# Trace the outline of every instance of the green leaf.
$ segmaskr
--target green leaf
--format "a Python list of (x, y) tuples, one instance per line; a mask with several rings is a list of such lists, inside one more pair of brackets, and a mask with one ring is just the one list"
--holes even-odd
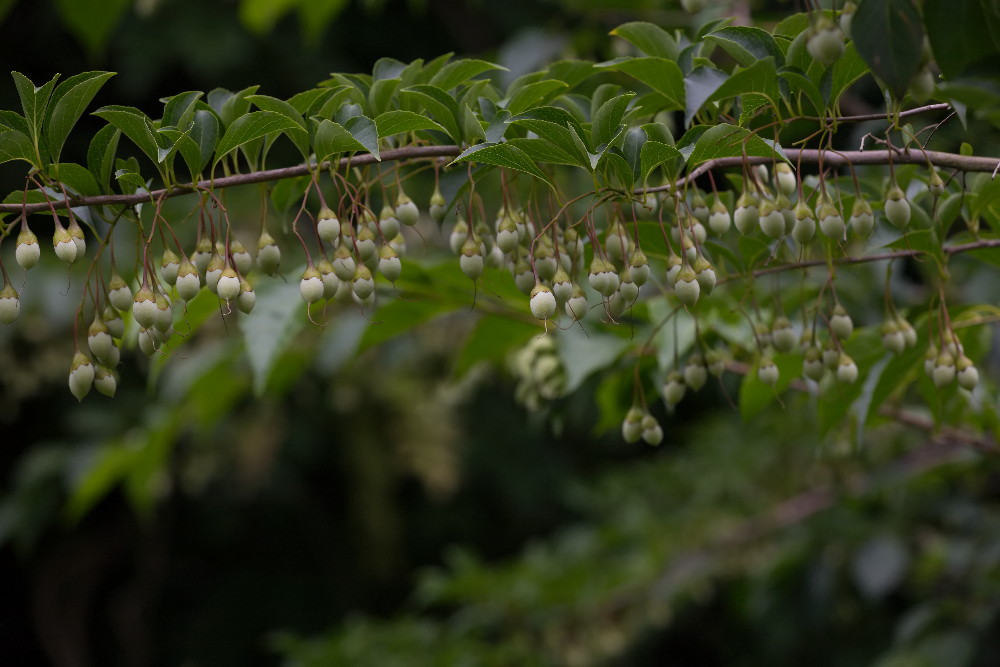
[(779, 370), (779, 377), (777, 382), (774, 386), (768, 385), (760, 381), (757, 374), (757, 365), (755, 364), (741, 382), (739, 393), (739, 407), (742, 418), (746, 420), (760, 412), (765, 408), (790, 386), (792, 380), (801, 377), (803, 366), (803, 359), (801, 355), (795, 354), (777, 354), (772, 358)]
[(595, 67), (593, 63), (588, 61), (574, 60), (564, 60), (555, 62), (548, 66), (547, 72), (550, 78), (561, 81), (567, 84), (567, 91), (572, 90), (577, 86), (587, 80), (593, 72)]
[(49, 164), (47, 171), (49, 176), (58, 181), (77, 194), (87, 196), (95, 196), (100, 194), (97, 182), (91, 172), (81, 165), (73, 163)]
[(321, 162), (341, 153), (367, 150), (365, 146), (358, 141), (342, 126), (327, 119), (321, 119), (315, 133), (314, 148), (317, 160)]
[(427, 85), (416, 85), (401, 91), (401, 100), (406, 101), (413, 100), (429, 111), (434, 119), (442, 126), (453, 141), (457, 142), (461, 140), (462, 134), (459, 118), (458, 106), (454, 98), (438, 87)]
[(730, 26), (715, 31), (707, 35), (704, 39), (719, 45), (743, 67), (749, 67), (757, 61), (770, 57), (774, 59), (776, 66), (784, 65), (784, 56), (774, 39), (770, 34), (759, 28), (740, 26)]
[(520, 88), (510, 96), (506, 109), (512, 114), (516, 115), (540, 104), (544, 104), (551, 100), (558, 92), (565, 91), (568, 87), (565, 82), (550, 79), (531, 83)]
[(256, 111), (245, 114), (234, 121), (228, 128), (220, 141), (216, 151), (215, 163), (217, 164), (222, 158), (235, 149), (255, 140), (260, 139), (272, 133), (297, 129), (301, 129), (295, 121), (281, 114), (270, 111)]
[(638, 21), (623, 24), (612, 30), (610, 34), (620, 37), (631, 43), (647, 56), (659, 57), (674, 61), (678, 58), (678, 45), (676, 39), (666, 31), (651, 23)]
[(780, 147), (768, 140), (763, 139), (745, 128), (726, 124), (722, 124), (712, 127), (703, 133), (696, 142), (693, 152), (688, 158), (689, 167), (710, 160), (723, 157), (739, 157), (743, 156), (776, 158), (787, 161), (786, 157)]
[(469, 105), (463, 103), (461, 106), (463, 133), (466, 143), (473, 143), (480, 140), (486, 140), (487, 136), (482, 124), (478, 117), (472, 110)]
[(634, 185), (635, 181), (631, 166), (621, 153), (615, 148), (604, 153), (601, 157), (597, 164), (597, 170), (603, 170), (605, 178), (611, 187), (623, 190), (631, 191)]
[(225, 128), (229, 128), (236, 120), (241, 118), (249, 111), (250, 103), (247, 98), (256, 92), (259, 86), (253, 85), (235, 93), (220, 88), (210, 91), (208, 95), (208, 103), (217, 113)]
[(151, 120), (142, 112), (134, 107), (120, 106), (115, 105), (102, 108), (92, 114), (104, 119), (119, 129), (127, 137), (140, 148), (145, 155), (156, 164), (159, 164), (159, 145), (155, 137), (155, 131)]
[(28, 134), (33, 144), (37, 145), (40, 140), (45, 119), (52, 92), (58, 79), (58, 74), (42, 86), (37, 87), (24, 75), (16, 71), (11, 73), (21, 102), (25, 120), (28, 128)]
[(164, 102), (164, 110), (161, 122), (161, 126), (169, 126), (182, 127), (191, 122), (198, 101), (204, 94), (199, 91), (187, 91), (175, 95), (171, 97), (159, 100)]
[(68, 78), (58, 85), (53, 92), (50, 105), (51, 109), (45, 130), (48, 148), (52, 161), (57, 162), (66, 139), (93, 98), (108, 79), (115, 75), (111, 72), (85, 72)]
[(239, 7), (239, 17), (242, 24), (251, 32), (259, 35), (266, 33), (272, 29), (278, 20), (297, 4), (297, 0), (241, 0)]
[(707, 100), (727, 81), (727, 74), (715, 68), (701, 66), (694, 69), (684, 78), (685, 97), (686, 101), (685, 116), (685, 125), (689, 125), (696, 114)]
[(621, 148), (622, 154), (629, 165), (631, 171), (633, 180), (637, 180), (645, 174), (642, 173), (641, 152), (642, 148), (648, 139), (648, 135), (644, 129), (640, 127), (634, 127), (626, 130), (623, 139)]
[(922, 22), (912, 0), (866, 0), (859, 5), (852, 22), (852, 35), (858, 52), (871, 69), (883, 82), (897, 100), (901, 100), (908, 89), (911, 80), (920, 65), (923, 36)]
[(799, 70), (791, 67), (786, 67), (778, 72), (778, 76), (787, 82), (792, 93), (801, 93), (805, 95), (813, 105), (816, 113), (819, 114), (823, 112), (826, 106), (822, 95), (817, 85), (807, 76)]
[(446, 133), (446, 129), (438, 123), (423, 115), (414, 112), (401, 110), (396, 110), (383, 113), (374, 119), (377, 130), (378, 137), (381, 138), (401, 133), (423, 130), (435, 130)]
[(448, 91), (482, 73), (493, 70), (499, 70), (508, 71), (504, 67), (481, 60), (469, 59), (462, 59), (447, 64), (431, 79), (430, 84)]
[(773, 58), (767, 57), (744, 69), (739, 69), (729, 76), (709, 97), (706, 102), (721, 101), (750, 93), (768, 98), (773, 102), (777, 100), (779, 95), (777, 74)]
[(0, 163), (16, 160), (24, 160), (34, 166), (36, 161), (34, 146), (30, 138), (25, 134), (19, 131), (13, 130), (0, 132)]
[(576, 157), (565, 151), (562, 147), (542, 138), (515, 138), (507, 141), (508, 145), (515, 146), (524, 151), (529, 158), (536, 162), (540, 162), (573, 166), (580, 166)]
[(684, 108), (685, 92), (685, 87), (683, 74), (675, 62), (657, 57), (619, 59), (599, 64), (595, 67), (624, 72), (662, 95), (668, 102), (667, 110)]
[(359, 353), (413, 330), (417, 325), (427, 322), (440, 315), (455, 309), (455, 304), (439, 300), (411, 300), (395, 299), (380, 305), (372, 316), (372, 323), (366, 329), (358, 346)]
[[(252, 371), (254, 392), (258, 397), (264, 393), (275, 363), (305, 323), (305, 308), (299, 293), (298, 279), (287, 282), (275, 280), (261, 283), (255, 286), (256, 300), (253, 316), (240, 319), (240, 326), (249, 363)], [(301, 275), (300, 271), (293, 276)]]
[(121, 132), (118, 128), (109, 124), (101, 128), (94, 136), (89, 145), (87, 156), (87, 162), (88, 168), (102, 191), (108, 187)]
[(375, 122), (371, 119), (365, 116), (355, 116), (345, 123), (344, 128), (369, 152), (374, 155), (376, 159), (380, 159), (378, 140), (379, 136)]
[(644, 181), (648, 178), (651, 171), (661, 165), (676, 159), (682, 157), (681, 153), (673, 146), (658, 141), (648, 140), (642, 145), (641, 154), (641, 169), (640, 180)]
[(308, 127), (302, 115), (289, 102), (265, 95), (248, 95), (246, 99), (263, 111), (278, 113), (293, 122), (299, 128), (291, 127), (284, 132), (292, 141), (304, 158), (308, 158), (310, 152)]
[(391, 101), (400, 82), (399, 79), (381, 79), (374, 82), (369, 92), (368, 101), (371, 116), (376, 116), (388, 110), (391, 105)]
[(309, 0), (299, 3), (298, 8), (302, 30), (306, 43), (313, 46), (317, 46), (331, 22), (347, 8), (349, 0)]
[(112, 33), (130, 7), (130, 0), (57, 0), (59, 15), (70, 32), (81, 42), (92, 57), (96, 56), (103, 51)]
[(739, 126), (746, 126), (748, 122), (756, 113), (759, 109), (768, 105), (769, 100), (760, 95), (752, 94), (744, 94), (740, 102), (740, 113)]
[(635, 97), (635, 93), (627, 93), (610, 99), (601, 105), (594, 115), (592, 123), (592, 143), (595, 147), (608, 143), (619, 133), (622, 120), (631, 100)]
[(925, 229), (910, 232), (898, 239), (884, 246), (886, 248), (900, 250), (913, 250), (925, 253), (937, 259), (939, 263), (944, 263), (944, 257), (941, 243), (935, 231), (931, 229)]
[(462, 347), (455, 364), (454, 372), (457, 377), (461, 377), (475, 365), (482, 362), (500, 362), (513, 350), (518, 349), (533, 337), (539, 334), (538, 326), (527, 322), (497, 315), (484, 315), (479, 320)]
[[(200, 173), (209, 163), (215, 152), (219, 140), (220, 122), (214, 113), (203, 109), (195, 112), (192, 127), (187, 137), (199, 147), (199, 159), (196, 170), (192, 172), (192, 178)], [(189, 163), (189, 169), (195, 164)]]
[(551, 185), (548, 176), (538, 168), (536, 164), (520, 149), (510, 144), (480, 144), (467, 149), (450, 164), (455, 164), (460, 162), (471, 161), (494, 165), (523, 172), (538, 178), (547, 184)]
[(572, 161), (568, 163), (591, 171), (590, 157), (586, 148), (581, 148), (574, 139), (575, 131), (570, 127), (562, 126), (552, 122), (528, 118), (516, 121), (512, 123), (521, 126), (557, 147), (563, 152), (572, 156)]
[(846, 45), (843, 55), (832, 65), (831, 86), (828, 101), (830, 105), (834, 105), (843, 93), (855, 82), (869, 72), (868, 66), (857, 52), (854, 41)]
[(949, 79), (957, 78), (973, 65), (995, 57), (1000, 51), (997, 30), (997, 17), (986, 8), (982, 0), (968, 0), (960, 3), (949, 0), (925, 0), (923, 8), (924, 21), (935, 60), (945, 77)]

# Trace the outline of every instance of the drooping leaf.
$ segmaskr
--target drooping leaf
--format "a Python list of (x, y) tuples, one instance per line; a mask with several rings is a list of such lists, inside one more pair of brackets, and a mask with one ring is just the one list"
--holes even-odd
[(826, 97), (830, 105), (835, 104), (842, 94), (856, 81), (869, 72), (868, 67), (857, 52), (854, 41), (846, 45), (843, 55), (831, 67), (830, 91)]
[(396, 299), (379, 306), (372, 316), (373, 323), (367, 327), (358, 346), (359, 353), (410, 331), (415, 327), (454, 309), (455, 305), (449, 302), (435, 299), (414, 299), (410, 300)]
[(912, 0), (866, 0), (859, 5), (852, 22), (852, 34), (858, 53), (871, 69), (884, 83), (895, 98), (902, 100), (921, 61), (921, 47), (924, 33), (919, 14)]
[[(196, 170), (191, 174), (194, 176), (202, 171), (209, 163), (218, 145), (220, 125), (217, 116), (208, 110), (199, 110), (194, 113), (193, 123), (188, 136), (199, 148), (199, 159)], [(190, 163), (189, 168), (195, 165)]]
[(678, 54), (678, 45), (676, 39), (665, 30), (654, 24), (647, 22), (638, 21), (623, 24), (612, 30), (610, 34), (620, 37), (631, 43), (643, 53), (648, 56), (660, 57), (676, 61)]
[(255, 140), (260, 139), (272, 133), (290, 130), (301, 130), (300, 126), (293, 120), (281, 114), (270, 111), (254, 111), (246, 114), (236, 119), (227, 129), (216, 149), (215, 163), (219, 162), (222, 158), (237, 148)]
[(103, 190), (108, 187), (110, 177), (114, 163), (114, 159), (121, 134), (120, 130), (113, 125), (109, 124), (100, 129), (94, 136), (89, 145), (87, 156), (87, 164), (98, 185), (99, 189)]
[(130, 0), (58, 0), (59, 15), (69, 30), (84, 46), (92, 57), (104, 50), (112, 33), (130, 7)]
[(306, 319), (297, 279), (288, 282), (272, 281), (255, 286), (256, 300), (253, 317), (241, 318), (240, 325), (248, 360), (253, 374), (254, 392), (259, 396), (263, 394), (274, 366), (283, 351), (305, 324)]
[(504, 67), (481, 60), (469, 59), (460, 59), (446, 65), (430, 79), (430, 84), (447, 91), (485, 72), (495, 70), (507, 70)]
[(506, 317), (495, 315), (484, 315), (477, 323), (475, 327), (466, 339), (455, 363), (454, 372), (457, 377), (461, 377), (476, 364), (483, 362), (498, 362), (504, 359), (511, 351), (520, 347), (538, 333), (537, 325)]
[(555, 164), (561, 164), (571, 166), (579, 166), (577, 158), (565, 150), (560, 146), (542, 138), (516, 138), (506, 141), (510, 145), (515, 146), (525, 152), (528, 157), (534, 161)]
[(692, 153), (688, 158), (689, 167), (709, 160), (725, 157), (739, 157), (745, 155), (749, 156), (775, 158), (787, 161), (787, 158), (777, 145), (769, 140), (764, 139), (744, 128), (733, 125), (722, 124), (711, 127), (699, 137)]
[(52, 93), (59, 76), (58, 74), (41, 86), (37, 87), (25, 75), (15, 71), (11, 72), (21, 103), (28, 130), (28, 135), (34, 144), (39, 144)]
[(1000, 39), (997, 13), (988, 9), (982, 0), (971, 0), (964, 2), (955, 2), (947, 0), (925, 0), (923, 8), (924, 20), (935, 61), (947, 79), (956, 79), (972, 66), (997, 57), (1000, 52)]
[(146, 114), (133, 107), (111, 105), (102, 108), (92, 114), (106, 120), (120, 130), (127, 137), (140, 148), (145, 155), (156, 164), (159, 164), (159, 146), (156, 140), (155, 133), (152, 122)]
[(47, 170), (50, 177), (61, 183), (77, 194), (87, 196), (95, 196), (100, 194), (97, 182), (91, 172), (81, 165), (73, 163), (60, 163), (49, 165)]
[(627, 93), (610, 99), (601, 105), (594, 115), (592, 122), (592, 142), (595, 147), (610, 142), (619, 131), (621, 122), (631, 100), (635, 97), (635, 93)]
[(511, 95), (506, 108), (510, 113), (515, 115), (528, 110), (533, 107), (549, 102), (557, 93), (567, 89), (567, 84), (561, 81), (548, 79), (532, 83), (522, 87)]
[(599, 64), (595, 67), (624, 72), (662, 95), (669, 104), (669, 108), (684, 108), (685, 93), (684, 78), (681, 70), (675, 62), (663, 58), (651, 57), (641, 58), (623, 58)]
[(366, 116), (355, 116), (347, 121), (344, 125), (345, 129), (377, 159), (380, 159), (379, 148), (379, 135), (374, 121)]
[(652, 140), (648, 140), (642, 146), (640, 157), (641, 157), (641, 169), (640, 180), (645, 181), (648, 177), (651, 171), (662, 164), (672, 161), (683, 156), (678, 149), (671, 145)]
[(710, 67), (702, 66), (694, 69), (684, 78), (685, 98), (686, 102), (685, 115), (685, 125), (689, 125), (696, 114), (707, 100), (718, 90), (727, 79), (727, 75), (723, 71)]
[(436, 130), (442, 132), (447, 132), (440, 124), (425, 116), (414, 112), (401, 110), (395, 110), (386, 112), (375, 118), (377, 133), (380, 138), (406, 132), (412, 132), (420, 130)]
[(750, 93), (768, 98), (773, 102), (777, 100), (779, 96), (776, 71), (773, 58), (769, 57), (758, 61), (749, 67), (737, 70), (721, 83), (715, 91), (707, 98), (706, 102), (710, 102), (729, 99)]
[(366, 150), (365, 146), (358, 141), (342, 126), (327, 119), (321, 119), (315, 132), (314, 149), (317, 159), (321, 162), (341, 153), (348, 152), (362, 151)]
[(35, 154), (34, 146), (30, 138), (25, 134), (16, 130), (8, 130), (10, 131), (0, 132), (0, 163), (16, 160), (24, 160), (30, 164), (34, 165), (37, 160)]
[(51, 98), (49, 115), (45, 128), (45, 135), (51, 160), (57, 163), (66, 139), (90, 102), (107, 80), (115, 74), (111, 72), (99, 72), (95, 71), (78, 74), (66, 79), (55, 88)]
[(292, 141), (304, 158), (309, 156), (309, 133), (303, 116), (288, 102), (270, 96), (257, 94), (247, 96), (247, 100), (262, 110), (280, 114), (290, 120), (297, 125), (298, 129), (291, 127), (284, 132)]
[(460, 125), (458, 106), (454, 98), (441, 89), (434, 86), (421, 84), (401, 90), (401, 99), (405, 100), (412, 99), (426, 109), (437, 122), (442, 126), (453, 141), (461, 141), (462, 133)]
[(774, 39), (770, 34), (759, 28), (743, 26), (728, 26), (712, 32), (706, 35), (706, 40), (718, 44), (743, 67), (749, 67), (759, 60), (770, 57), (774, 59), (776, 66), (784, 65), (784, 56)]
[(453, 164), (468, 161), (479, 162), (516, 170), (529, 174), (551, 185), (548, 176), (538, 168), (536, 164), (520, 149), (510, 144), (480, 144), (467, 149), (451, 163)]

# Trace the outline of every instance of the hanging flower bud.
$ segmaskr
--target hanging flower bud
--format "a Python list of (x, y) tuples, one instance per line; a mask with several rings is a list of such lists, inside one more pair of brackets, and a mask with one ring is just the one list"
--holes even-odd
[(690, 355), (683, 369), (683, 375), (685, 384), (693, 390), (697, 392), (704, 386), (707, 381), (707, 375), (708, 371), (703, 358), (700, 354), (696, 353)]
[(857, 365), (846, 353), (842, 353), (838, 362), (837, 377), (840, 382), (847, 384), (852, 384), (857, 380), (859, 372)]
[(357, 266), (351, 285), (353, 293), (360, 299), (364, 301), (374, 292), (375, 287), (373, 278), (369, 269), (362, 264)]
[(566, 301), (565, 307), (565, 311), (569, 317), (575, 321), (583, 319), (587, 313), (589, 308), (586, 296), (582, 288), (574, 284), (572, 297)]
[[(197, 268), (200, 275), (204, 276), (206, 270), (214, 252), (210, 239), (206, 237), (200, 237), (197, 243), (195, 251), (192, 256), (192, 260)], [(267, 237), (273, 244), (273, 240), (268, 236)], [(266, 232), (261, 237), (262, 242)]]
[(781, 192), (787, 197), (791, 197), (796, 190), (797, 180), (792, 168), (789, 164), (780, 161), (775, 164), (774, 175), (775, 184), (780, 192)]
[(25, 225), (22, 229), (17, 238), (17, 243), (15, 253), (15, 257), (17, 262), (23, 269), (28, 270), (34, 267), (40, 261), (40, 247), (36, 235)]
[(300, 280), (300, 294), (302, 298), (308, 305), (317, 302), (323, 298), (324, 287), (321, 275), (314, 265), (309, 265), (304, 271)]
[(245, 278), (240, 277), (240, 293), (237, 299), (237, 305), (240, 311), (248, 315), (254, 308), (256, 300), (256, 295), (250, 284)]
[(224, 259), (220, 254), (213, 254), (205, 272), (205, 277), (206, 287), (212, 292), (217, 294), (217, 288), (219, 281), (226, 266)]
[(759, 204), (758, 198), (749, 191), (744, 191), (738, 199), (734, 216), (734, 223), (740, 234), (746, 235), (752, 233), (753, 230), (758, 227), (760, 217)]
[(121, 339), (124, 334), (124, 322), (116, 310), (113, 309), (110, 305), (106, 305), (102, 314), (102, 319), (107, 327), (109, 332), (114, 339)]
[(460, 262), (460, 266), (463, 273), (472, 280), (476, 280), (482, 275), (484, 268), (484, 259), (482, 255), (481, 244), (470, 237), (463, 242), (461, 249)]
[(520, 291), (526, 295), (530, 294), (536, 282), (534, 274), (529, 264), (523, 259), (519, 259), (514, 266), (514, 274), (515, 284)]
[(266, 231), (262, 231), (261, 235), (258, 241), (257, 265), (262, 272), (268, 275), (274, 275), (278, 270), (280, 264), (281, 252), (279, 247), (271, 236)]
[(952, 383), (956, 376), (956, 366), (953, 357), (947, 352), (942, 352), (935, 361), (931, 376), (934, 383), (938, 388), (942, 388)]
[(817, 217), (821, 232), (828, 237), (835, 240), (843, 240), (846, 236), (846, 225), (840, 212), (834, 204), (828, 200), (823, 199), (817, 209)]
[(226, 265), (218, 281), (216, 291), (220, 299), (225, 301), (229, 301), (238, 297), (241, 288), (239, 276), (234, 268)]
[(762, 383), (774, 386), (778, 381), (780, 372), (777, 366), (770, 357), (766, 356), (761, 358), (757, 371), (758, 378)]
[(77, 260), (78, 248), (76, 243), (73, 238), (66, 229), (61, 226), (57, 226), (53, 238), (53, 244), (55, 253), (59, 259), (69, 264), (71, 264)]
[(108, 361), (110, 351), (114, 346), (112, 337), (107, 326), (98, 314), (94, 319), (88, 330), (88, 347), (95, 358), (103, 363)]
[(402, 265), (400, 260), (396, 253), (391, 246), (383, 246), (379, 252), (379, 272), (388, 280), (394, 284), (401, 274)]
[(684, 266), (680, 271), (674, 284), (675, 293), (680, 301), (686, 305), (692, 305), (698, 301), (700, 294), (701, 288), (694, 270), (689, 266)]
[(447, 210), (446, 202), (439, 189), (436, 186), (429, 202), (429, 212), (433, 220), (439, 224), (443, 221)]
[(636, 406), (632, 406), (627, 413), (622, 425), (622, 436), (626, 443), (631, 444), (638, 442), (641, 438), (643, 429), (642, 424), (644, 415), (644, 411)]
[(166, 247), (161, 258), (161, 273), (165, 282), (171, 286), (175, 285), (180, 266), (180, 259), (175, 253)]
[(619, 283), (619, 278), (611, 263), (599, 257), (595, 256), (591, 263), (588, 276), (588, 282), (592, 288), (604, 296), (609, 297), (617, 291)]
[(787, 317), (781, 316), (775, 319), (771, 329), (771, 343), (778, 352), (786, 353), (790, 352), (794, 349), (796, 342), (796, 335), (791, 323)]
[(826, 367), (823, 358), (823, 351), (815, 345), (810, 345), (805, 351), (803, 369), (803, 374), (808, 378), (817, 382), (821, 380)]
[(732, 223), (732, 217), (727, 207), (718, 196), (716, 196), (711, 208), (710, 214), (707, 221), (708, 226), (714, 234), (721, 235), (728, 231)]
[(901, 229), (907, 226), (910, 220), (911, 214), (911, 210), (910, 205), (901, 189), (893, 183), (887, 192), (884, 208), (884, 212), (887, 220), (894, 226)]
[(884, 346), (890, 353), (898, 355), (905, 349), (906, 345), (905, 338), (896, 321), (892, 319), (884, 321), (881, 327), (881, 339)]
[(335, 212), (328, 207), (324, 206), (320, 210), (317, 215), (317, 232), (319, 236), (323, 241), (331, 243), (337, 239), (341, 231), (340, 221), (337, 217)]
[(114, 397), (117, 387), (117, 379), (114, 371), (102, 365), (98, 365), (95, 370), (95, 376), (93, 382), (94, 387), (103, 395), (110, 397)]
[(531, 292), (529, 305), (532, 313), (538, 320), (547, 320), (553, 316), (556, 311), (557, 303), (556, 299), (550, 288), (541, 283), (537, 283)]
[(400, 231), (400, 222), (396, 216), (395, 210), (387, 204), (382, 207), (379, 216), (379, 228), (384, 238), (389, 239), (395, 237)]
[(187, 301), (191, 300), (197, 295), (201, 288), (201, 280), (196, 266), (189, 260), (186, 257), (181, 263), (178, 270), (175, 285), (179, 296), (182, 300)]
[(419, 220), (419, 210), (416, 205), (404, 191), (400, 188), (395, 203), (395, 214), (400, 223), (410, 227), (414, 226)]
[(564, 303), (573, 297), (574, 290), (574, 286), (569, 276), (561, 267), (556, 273), (552, 280), (552, 290), (558, 301)]
[(95, 378), (95, 370), (89, 358), (77, 350), (72, 361), (68, 380), (68, 384), (71, 392), (80, 402), (88, 394)]
[(871, 232), (874, 226), (874, 217), (871, 206), (863, 196), (860, 195), (855, 198), (849, 223), (853, 233), (862, 238), (866, 238)]
[(661, 427), (655, 418), (651, 414), (647, 414), (643, 417), (642, 424), (642, 437), (643, 441), (652, 446), (657, 446), (662, 442), (663, 436), (663, 432)]
[(0, 323), (7, 324), (14, 322), (19, 317), (20, 308), (20, 304), (18, 292), (14, 289), (12, 285), (6, 284), (0, 291)]
[(251, 256), (244, 245), (237, 239), (233, 239), (230, 244), (230, 252), (232, 264), (240, 275), (246, 275), (251, 270), (253, 261)]
[(971, 391), (975, 388), (978, 383), (979, 377), (978, 371), (972, 361), (966, 355), (961, 355), (956, 363), (957, 375), (957, 379), (960, 386), (964, 389)]
[(86, 250), (86, 242), (84, 233), (75, 217), (71, 217), (70, 223), (67, 227), (67, 231), (73, 240), (77, 248), (75, 260), (79, 260), (84, 257)]
[(830, 330), (842, 341), (848, 340), (853, 332), (853, 322), (850, 316), (844, 308), (838, 303), (834, 308), (829, 322)]
[(674, 371), (668, 375), (663, 387), (663, 397), (667, 405), (672, 408), (682, 401), (686, 393), (687, 386), (684, 381), (683, 375), (680, 372)]
[(133, 317), (140, 327), (148, 329), (154, 326), (157, 316), (157, 308), (156, 299), (152, 291), (147, 287), (143, 286), (136, 294), (132, 306)]

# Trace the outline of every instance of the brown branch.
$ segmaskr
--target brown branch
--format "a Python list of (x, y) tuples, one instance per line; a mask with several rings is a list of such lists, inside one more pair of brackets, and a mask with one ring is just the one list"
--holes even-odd
[[(969, 172), (994, 172), (1000, 165), (1000, 158), (963, 155), (937, 151), (901, 150), (897, 149), (892, 151), (891, 160), (894, 164), (927, 164)], [(885, 165), (890, 163), (890, 151), (884, 150), (862, 151), (833, 151), (825, 150), (785, 148), (784, 152), (791, 162), (818, 163), (821, 155), (825, 167), (844, 167), (850, 165)], [(744, 164), (770, 164), (775, 160), (771, 157), (726, 157), (709, 160), (701, 164), (673, 185), (664, 185), (635, 190), (636, 194), (664, 191), (675, 189), (713, 169), (738, 167)]]
[[(319, 165), (307, 164), (247, 173), (179, 185), (169, 191), (161, 189), (142, 194), (122, 195), (106, 195), (90, 197), (79, 197), (71, 199), (68, 205), (72, 207), (119, 205), (132, 205), (150, 202), (161, 196), (168, 198), (192, 193), (198, 190), (215, 189), (280, 180), (306, 175), (317, 169), (326, 170), (331, 167), (331, 162), (324, 162)], [(382, 151), (380, 156), (382, 162), (457, 156), (462, 150), (457, 146), (413, 146)], [(48, 209), (47, 203), (31, 204), (0, 204), (0, 213), (19, 212), (33, 213)], [(365, 154), (339, 160), (338, 168), (367, 165), (379, 162), (372, 154)], [(56, 209), (64, 209), (68, 206), (65, 200), (52, 202)]]
[[(131, 205), (149, 202), (164, 194), (169, 198), (209, 188), (219, 189), (234, 186), (279, 180), (308, 174), (316, 165), (301, 164), (295, 166), (236, 175), (180, 185), (168, 191), (162, 189), (143, 194), (80, 197), (53, 202), (55, 209), (85, 206)], [(980, 157), (933, 151), (906, 151), (893, 151), (891, 159), (895, 163), (933, 164), (963, 171), (992, 172), (1000, 165), (1000, 158)], [(818, 163), (821, 156), (824, 166), (841, 167), (849, 164), (882, 165), (890, 162), (889, 151), (860, 151), (838, 152), (788, 148), (784, 153), (794, 162)], [(452, 145), (440, 146), (413, 146), (383, 151), (380, 158), (382, 162), (457, 156), (461, 151), (461, 147)], [(698, 166), (675, 186), (668, 185), (636, 190), (636, 194), (669, 190), (697, 177), (712, 169), (742, 166), (745, 161), (751, 164), (770, 164), (774, 159), (762, 157), (729, 157), (710, 160)], [(0, 204), (0, 213), (34, 213), (48, 209), (45, 203), (25, 204)], [(370, 164), (378, 161), (369, 153), (341, 159), (338, 164), (340, 168)], [(328, 169), (330, 165), (325, 161), (319, 168)]]
[[(884, 120), (890, 123), (892, 114), (888, 114), (883, 112), (860, 115), (833, 117), (831, 118), (827, 117), (805, 116), (799, 119), (834, 123), (862, 122), (869, 121)], [(894, 115), (897, 118), (907, 117), (933, 111), (949, 110), (953, 107), (947, 103), (936, 103), (916, 108), (902, 111)]]

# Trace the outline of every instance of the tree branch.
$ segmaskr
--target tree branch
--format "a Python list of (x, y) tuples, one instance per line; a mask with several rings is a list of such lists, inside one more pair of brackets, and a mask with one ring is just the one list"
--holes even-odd
[[(892, 163), (932, 164), (963, 171), (992, 172), (1000, 165), (1000, 158), (970, 156), (934, 151), (899, 150), (890, 152), (885, 150), (833, 152), (824, 150), (787, 148), (784, 152), (792, 162), (818, 163), (822, 154), (823, 165), (834, 167), (853, 165), (880, 165)], [(199, 190), (214, 189), (286, 179), (308, 174), (317, 165), (301, 164), (295, 166), (247, 173), (179, 185), (169, 191), (161, 189), (144, 194), (110, 195), (71, 198), (68, 203), (64, 200), (52, 201), (51, 206), (58, 209), (87, 206), (132, 205), (150, 202), (161, 196), (167, 198), (189, 194)], [(462, 150), (460, 146), (446, 145), (442, 146), (414, 146), (388, 150), (381, 152), (381, 162), (458, 156)], [(771, 164), (774, 158), (756, 157), (728, 157), (710, 160), (698, 166), (677, 184), (636, 190), (636, 194), (670, 190), (713, 169), (741, 166), (745, 160), (751, 164)], [(0, 213), (34, 213), (49, 210), (49, 204), (44, 203), (0, 204)], [(364, 154), (340, 159), (337, 168), (370, 164), (378, 162), (372, 154)], [(322, 170), (330, 169), (330, 162), (325, 162), (318, 166)]]

